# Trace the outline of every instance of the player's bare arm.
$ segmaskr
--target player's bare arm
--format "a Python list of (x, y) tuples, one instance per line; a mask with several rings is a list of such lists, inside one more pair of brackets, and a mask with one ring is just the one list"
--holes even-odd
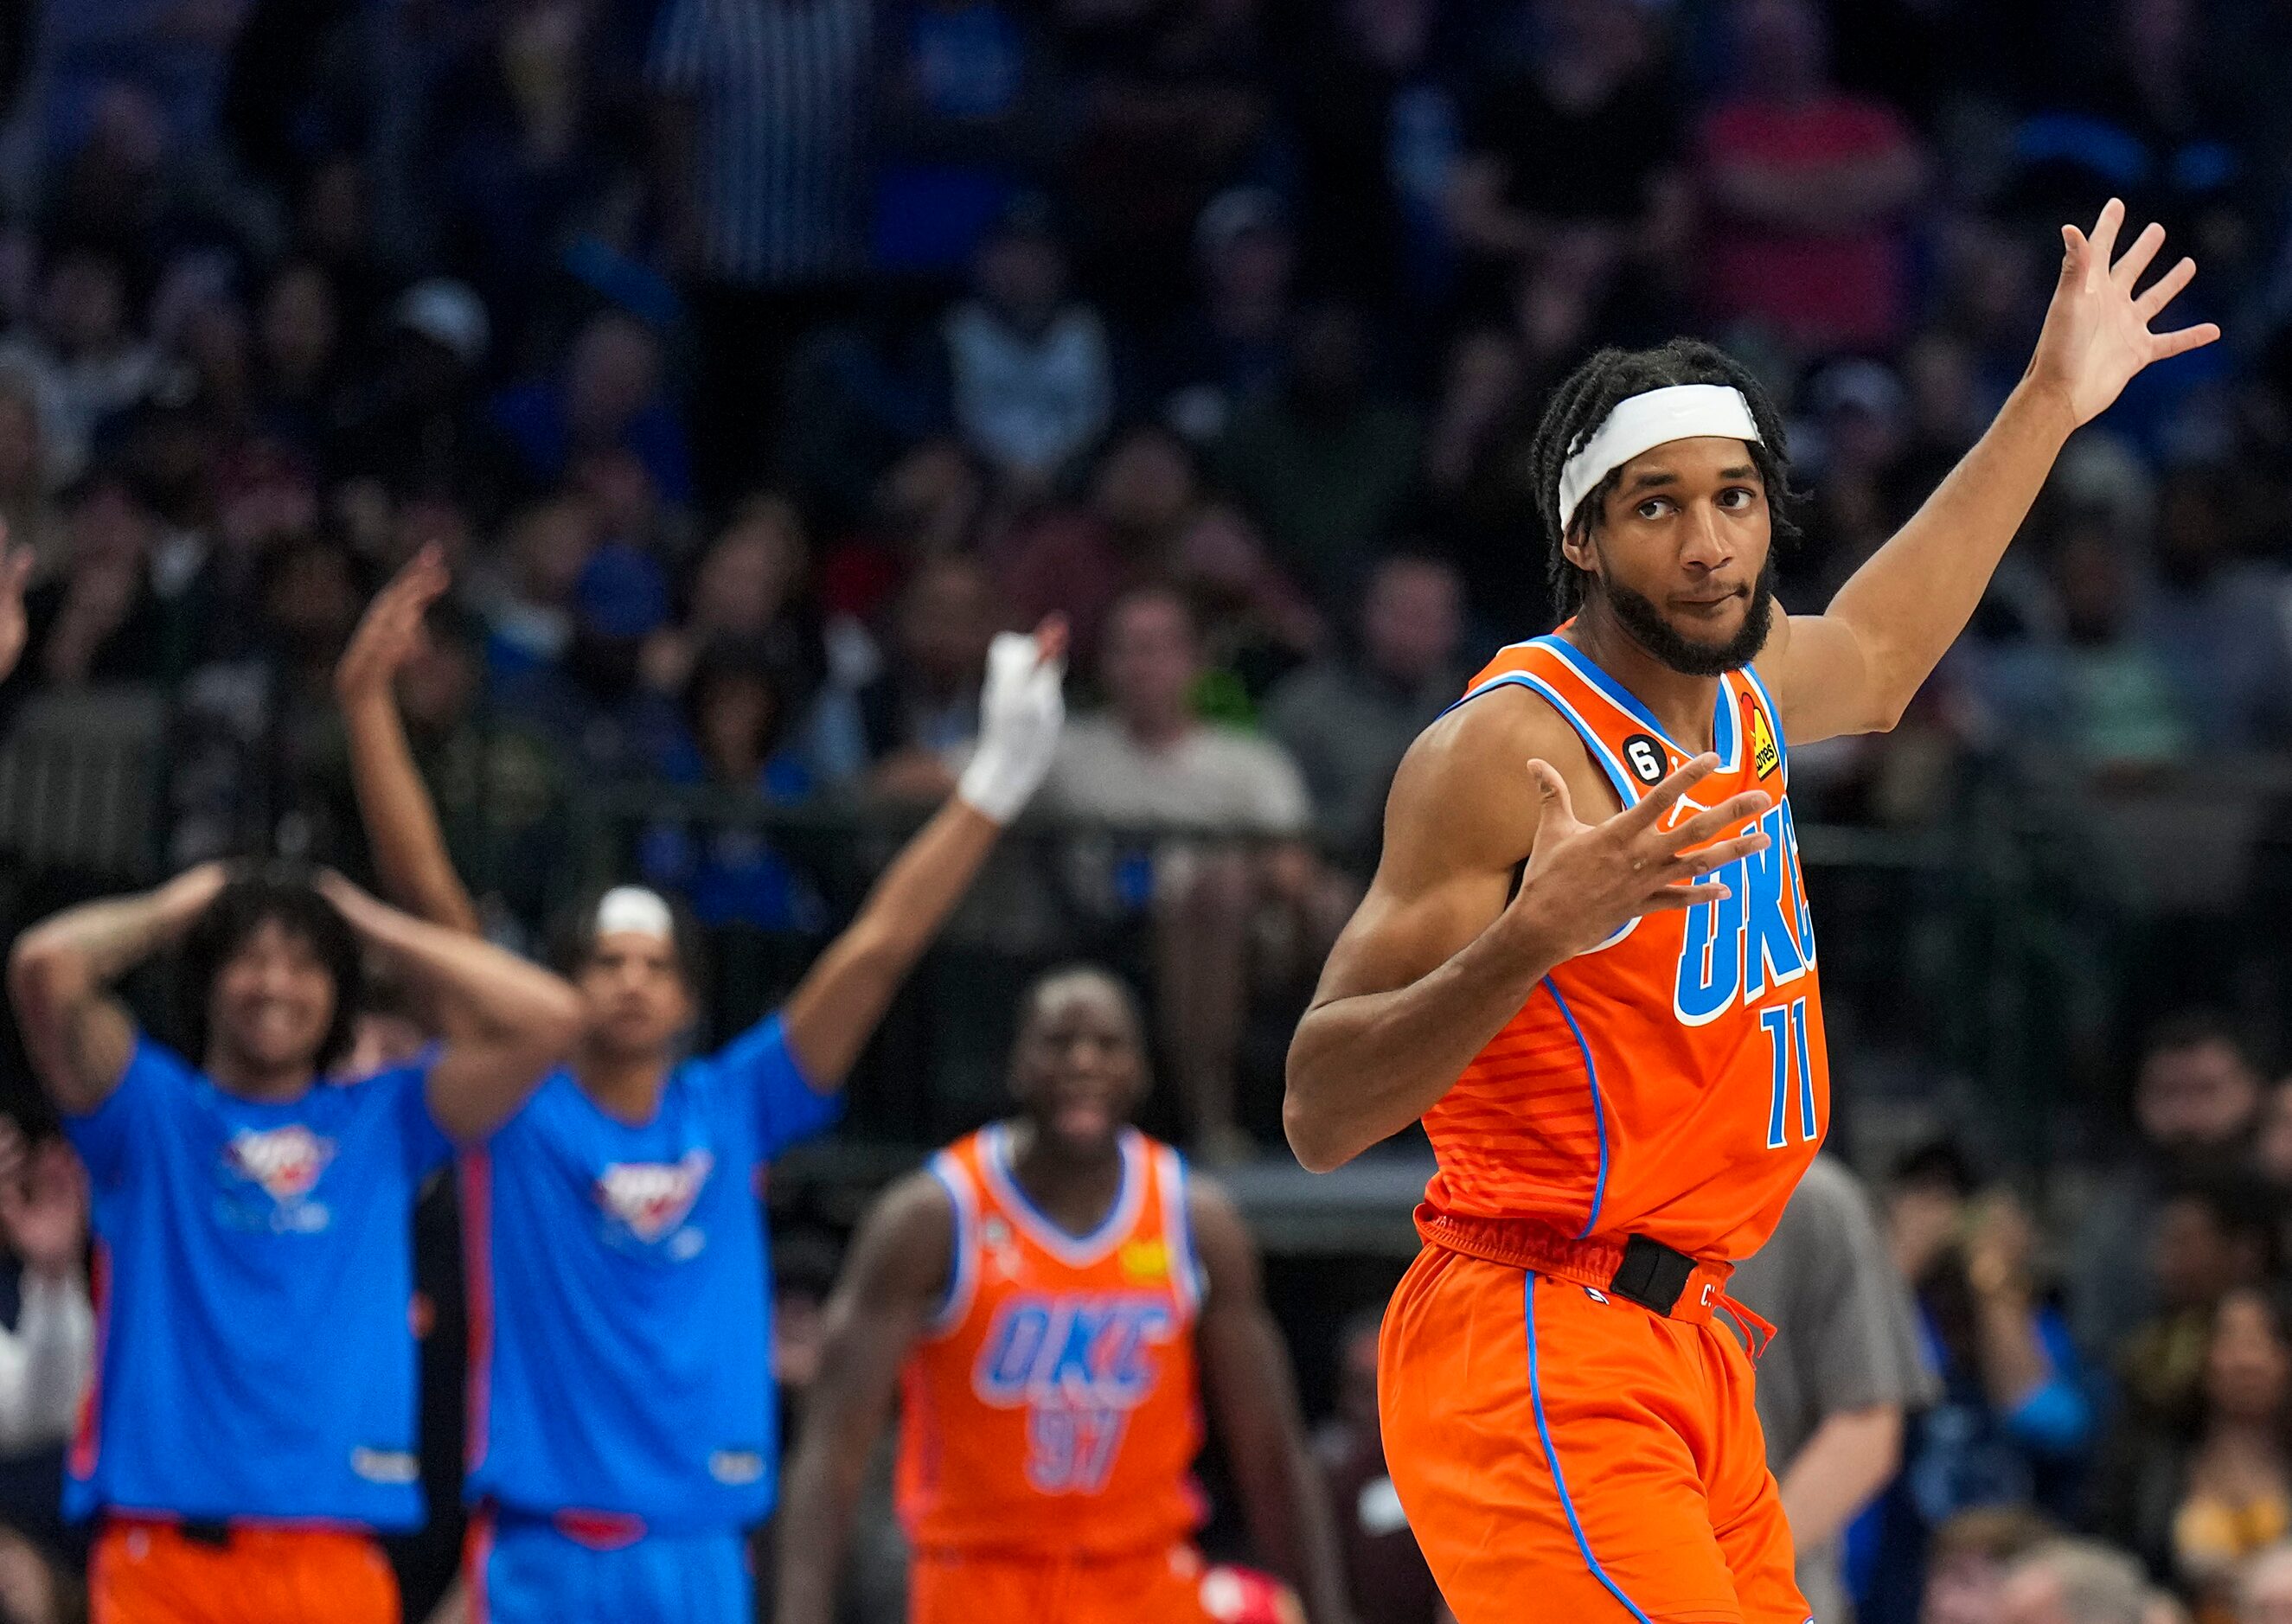
[(1257, 1253), (1239, 1214), (1223, 1188), (1197, 1177), (1188, 1186), (1188, 1214), (1207, 1284), (1197, 1333), (1204, 1384), (1233, 1470), (1255, 1548), (1262, 1560), (1298, 1590), (1313, 1624), (1340, 1624), (1351, 1619), (1337, 1540), (1316, 1467), (1309, 1453), (1288, 1357), (1263, 1298)]
[(425, 546), (375, 596), (337, 665), (335, 681), (350, 744), (353, 786), (383, 896), (422, 919), (476, 936), (480, 929), (478, 911), (451, 862), (434, 806), (418, 773), (393, 691), (397, 675), (422, 645), (424, 615), (451, 583), (442, 554), (435, 546)]
[(222, 890), (229, 876), (222, 864), (197, 865), (152, 891), (132, 896), (101, 900), (69, 909), (31, 928), (18, 939), (10, 957), (10, 992), (30, 1062), (49, 1097), (67, 1114), (86, 1114), (99, 1108), (122, 1081), (133, 1057), (137, 1031), (132, 1015), (109, 990), (113, 981), (182, 936)]
[[(1493, 692), (1451, 712), (1421, 736), (1405, 759), (1388, 801), (1384, 856), (1366, 897), (1336, 944), (1288, 1053), (1283, 1124), (1293, 1150), (1307, 1168), (1325, 1172), (1419, 1119), (1516, 1012), (1542, 976), (1646, 912), (1691, 907), (1720, 891), (1701, 877), (1767, 844), (1757, 832), (1707, 844), (1766, 810), (1765, 794), (1747, 792), (1667, 828), (1671, 808), (1717, 765), (1707, 754), (1674, 774), (1625, 811), (1566, 723), (1541, 700), (1520, 688)], [(1516, 893), (1511, 880), (1527, 864)]]
[(2120, 256), (2114, 254), (2125, 206), (2112, 198), (2088, 236), (2065, 225), (2062, 272), (2029, 368), (1989, 430), (1906, 526), (1844, 585), (1820, 616), (1780, 617), (1759, 663), (1794, 741), (1891, 728), (1969, 620), (2012, 538), (2026, 518), (2069, 435), (2111, 405), (2129, 381), (2150, 365), (2213, 342), (2220, 330), (2209, 322), (2161, 334), (2151, 328), (2196, 274), (2194, 261), (2184, 257), (2144, 290), (2135, 291), (2166, 240), (2162, 227), (2151, 223)]
[(326, 872), (314, 883), (368, 947), (388, 956), (413, 982), (461, 1012), (428, 1076), (427, 1098), (432, 1114), (449, 1137), (464, 1143), (482, 1138), (506, 1120), (577, 1041), (582, 1027), (582, 1009), (575, 990), (557, 976), (477, 937), (415, 918), (380, 902), (339, 875)]
[(780, 1518), (775, 1624), (830, 1624), (835, 1615), (835, 1590), (868, 1464), (891, 1413), (900, 1369), (945, 1290), (953, 1265), (955, 1215), (944, 1187), (927, 1173), (917, 1173), (891, 1186), (857, 1231), (844, 1272), (826, 1307), (821, 1371), (806, 1400), (785, 1486)]
[(790, 994), (781, 1015), (788, 1045), (811, 1085), (825, 1091), (840, 1088), (899, 987), (965, 893), (1007, 823), (1019, 813), (1047, 772), (1064, 716), (1061, 690), (1067, 629), (1054, 617), (1028, 638), (1004, 633), (990, 654), (978, 747), (957, 790), (902, 849), (876, 883), (851, 924), (828, 947)]

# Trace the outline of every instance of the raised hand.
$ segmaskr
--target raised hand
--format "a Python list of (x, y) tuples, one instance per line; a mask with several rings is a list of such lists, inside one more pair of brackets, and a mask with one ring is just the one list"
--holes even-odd
[(1543, 798), (1535, 845), (1520, 888), (1500, 922), (1525, 931), (1542, 948), (1569, 958), (1599, 945), (1633, 920), (1649, 912), (1687, 908), (1726, 896), (1726, 887), (1706, 878), (1736, 859), (1766, 848), (1770, 837), (1756, 830), (1722, 840), (1717, 837), (1758, 818), (1772, 803), (1764, 792), (1750, 790), (1683, 820), (1670, 816), (1683, 796), (1718, 768), (1719, 758), (1707, 752), (1670, 775), (1633, 806), (1594, 825), (1577, 818), (1566, 783), (1557, 769), (1539, 759), (1527, 763)]
[(56, 1139), (28, 1150), (20, 1132), (11, 1123), (0, 1130), (0, 1231), (30, 1272), (52, 1277), (69, 1274), (81, 1265), (87, 1228), (87, 1194), (85, 1173), (69, 1146)]
[(981, 733), (972, 758), (960, 778), (959, 798), (998, 824), (1007, 824), (1023, 808), (1049, 771), (1064, 719), (1062, 684), (1068, 633), (1064, 620), (1055, 615), (1046, 618), (1031, 635), (1001, 632), (991, 645), (981, 701)]
[(2151, 364), (2214, 342), (2222, 334), (2209, 321), (2164, 334), (2151, 331), (2151, 325), (2192, 280), (2196, 269), (2193, 259), (2183, 257), (2145, 291), (2135, 293), (2136, 285), (2161, 249), (2166, 235), (2160, 225), (2151, 223), (2120, 257), (2114, 254), (2126, 212), (2122, 201), (2112, 198), (2102, 209), (2089, 237), (2071, 224), (2062, 227), (2065, 250), (2062, 270), (2030, 368), (2031, 381), (2059, 392), (2079, 425), (2090, 421), (2113, 403), (2129, 381)]
[[(0, 679), (4, 679), (14, 668), (22, 653), (28, 632), (23, 595), (36, 559), (32, 548), (19, 545), (7, 548), (0, 561)], [(5, 542), (5, 526), (0, 525), (0, 542)]]
[(397, 672), (422, 645), (424, 615), (447, 590), (451, 579), (441, 549), (433, 543), (424, 546), (373, 599), (336, 666), (336, 694), (345, 703), (385, 693)]

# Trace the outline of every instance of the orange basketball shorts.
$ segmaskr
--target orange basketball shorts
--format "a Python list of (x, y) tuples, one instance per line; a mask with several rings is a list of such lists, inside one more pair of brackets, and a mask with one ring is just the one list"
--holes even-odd
[(393, 1572), (375, 1539), (359, 1531), (323, 1528), (233, 1527), (220, 1543), (192, 1538), (172, 1522), (117, 1517), (107, 1523), (96, 1543), (90, 1566), (90, 1624), (399, 1624), (399, 1596)]
[(1078, 1556), (1055, 1559), (998, 1554), (916, 1553), (909, 1573), (909, 1624), (981, 1624), (986, 1620), (1057, 1620), (1059, 1624), (1209, 1624), (1202, 1599), (1203, 1563), (1190, 1547), (1182, 1545), (1165, 1551), (1099, 1558)]
[(1460, 1624), (1515, 1624), (1524, 1620), (1659, 1624), (1806, 1624), (1811, 1611), (1794, 1581), (1792, 1545), (1753, 1406), (1753, 1369), (1741, 1346), (1723, 1324), (1670, 1320), (1588, 1288), (1426, 1246), (1396, 1292), (1384, 1317), (1379, 1358), (1380, 1409), (1389, 1472), (1433, 1575)]

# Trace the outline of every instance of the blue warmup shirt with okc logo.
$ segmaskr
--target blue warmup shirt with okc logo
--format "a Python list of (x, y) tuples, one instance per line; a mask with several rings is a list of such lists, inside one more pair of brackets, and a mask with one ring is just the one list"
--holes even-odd
[(230, 1095), (165, 1047), (141, 1039), (119, 1087), (92, 1113), (64, 1116), (64, 1129), (91, 1172), (99, 1332), (97, 1380), (67, 1458), (66, 1514), (78, 1519), (101, 1507), (198, 1518), (326, 1520), (388, 1530), (416, 1528), (425, 1518), (416, 1455), (417, 1395), (409, 1215), (421, 1183), (453, 1150), (426, 1105), (427, 1060), (350, 1083), (319, 1082), (292, 1104), (255, 1103)]
[(779, 1446), (770, 1352), (770, 1282), (759, 1170), (772, 1156), (835, 1122), (840, 1097), (813, 1090), (797, 1068), (775, 1015), (713, 1057), (688, 1061), (673, 1070), (652, 1122), (635, 1127), (607, 1115), (561, 1068), (482, 1146), (461, 1157), (463, 1225), (470, 1283), (469, 1499), (529, 1515), (576, 1510), (633, 1515), (655, 1532), (694, 1532), (744, 1527), (770, 1514)]

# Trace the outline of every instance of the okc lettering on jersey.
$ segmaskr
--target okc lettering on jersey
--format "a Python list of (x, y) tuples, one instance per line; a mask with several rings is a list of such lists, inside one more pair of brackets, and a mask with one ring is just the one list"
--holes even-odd
[(1698, 1026), (1712, 1021), (1733, 1003), (1753, 1004), (1771, 987), (1799, 979), (1815, 961), (1816, 951), (1790, 808), (1787, 800), (1768, 810), (1757, 825), (1770, 837), (1770, 847), (1717, 869), (1713, 876), (1731, 894), (1689, 910), (1675, 983), (1675, 1014), (1683, 1024)]
[[(695, 1148), (674, 1163), (609, 1163), (595, 1182), (596, 1199), (601, 1210), (639, 1242), (648, 1246), (681, 1228), (714, 1169), (714, 1155), (708, 1151)], [(706, 1241), (696, 1231), (678, 1235), (674, 1247), (680, 1258), (696, 1255)]]
[(1029, 1418), (1028, 1479), (1045, 1493), (1099, 1492), (1107, 1481), (1134, 1410), (1153, 1392), (1160, 1371), (1157, 1350), (1173, 1336), (1176, 1325), (1167, 1298), (1124, 1294), (1027, 1295), (1005, 1300), (988, 1331), (973, 1369), (972, 1388), (984, 1402), (999, 1408), (1028, 1407)]
[[(222, 1159), (226, 1195), (218, 1210), (234, 1226), (291, 1233), (314, 1233), (327, 1227), (331, 1215), (323, 1204), (308, 1200), (336, 1152), (335, 1143), (297, 1123), (264, 1130), (242, 1130), (225, 1146)], [(248, 1199), (250, 1185), (268, 1197), (268, 1205)]]

